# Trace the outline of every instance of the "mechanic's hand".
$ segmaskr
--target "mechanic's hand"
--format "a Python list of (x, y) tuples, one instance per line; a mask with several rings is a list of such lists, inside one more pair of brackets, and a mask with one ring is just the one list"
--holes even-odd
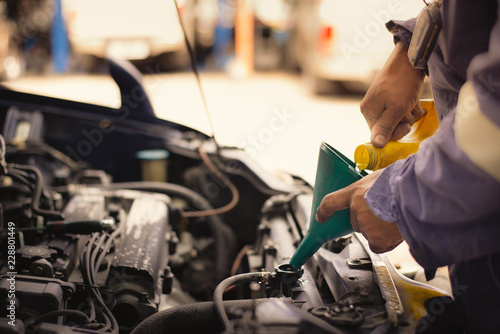
[(350, 219), (353, 229), (357, 232), (361, 232), (368, 241), (372, 251), (376, 253), (381, 253), (389, 251), (393, 249), (403, 241), (403, 240), (396, 223), (388, 222), (377, 217), (371, 210), (364, 200), (364, 195), (374, 182), (382, 170), (377, 170), (347, 187), (329, 194), (324, 197), (317, 210), (316, 219), (319, 223), (325, 222), (334, 212), (345, 209), (350, 208)]
[(402, 42), (398, 42), (393, 52), (382, 69), (376, 76), (361, 103), (360, 108), (372, 132), (371, 141), (376, 147), (384, 147), (388, 140), (397, 140), (409, 133), (412, 124), (425, 115), (425, 111), (421, 107), (418, 101), (422, 91), (423, 85), (423, 80), (425, 75), (423, 71), (413, 68), (408, 59), (407, 53), (408, 47)]

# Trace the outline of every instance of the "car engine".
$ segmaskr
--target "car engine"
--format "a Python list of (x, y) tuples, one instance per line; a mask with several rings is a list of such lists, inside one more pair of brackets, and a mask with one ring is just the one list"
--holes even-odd
[[(396, 272), (385, 257), (371, 252), (360, 234), (351, 234), (328, 242), (299, 270), (287, 264), (307, 229), (312, 201), (312, 187), (297, 176), (271, 174), (259, 167), (243, 150), (232, 147), (219, 147), (212, 138), (187, 127), (156, 118), (146, 97), (127, 105), (127, 96), (147, 96), (131, 71), (124, 66), (111, 62), (111, 72), (122, 93), (122, 108), (115, 109), (0, 89), (0, 237), (0, 296), (4, 306), (0, 311), (0, 333), (7, 333), (297, 333), (413, 333), (428, 313), (429, 301), (444, 296), (421, 284), (417, 287)], [(145, 174), (157, 159), (144, 159), (144, 152), (149, 153), (163, 152), (159, 180)]]

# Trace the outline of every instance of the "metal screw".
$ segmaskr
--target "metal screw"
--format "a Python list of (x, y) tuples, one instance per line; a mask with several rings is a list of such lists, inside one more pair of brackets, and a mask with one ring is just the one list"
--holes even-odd
[(361, 299), (365, 300), (369, 298), (370, 297), (368, 292), (364, 290), (362, 291), (360, 291), (358, 295), (359, 299)]
[(33, 275), (38, 276), (45, 276), (45, 268), (39, 265), (35, 265), (37, 266), (34, 266), (33, 271)]

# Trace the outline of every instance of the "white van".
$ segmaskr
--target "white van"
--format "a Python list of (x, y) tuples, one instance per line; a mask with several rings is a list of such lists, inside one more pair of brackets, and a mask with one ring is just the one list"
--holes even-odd
[[(109, 55), (122, 59), (133, 60), (140, 60), (175, 53), (180, 53), (187, 56), (184, 37), (179, 21), (174, 0), (64, 0), (63, 9), (68, 27), (69, 40), (74, 53), (86, 55), (91, 55), (102, 58)], [(191, 7), (193, 2), (189, 0), (177, 0), (179, 7), (189, 38), (192, 39), (194, 22), (194, 11)]]
[(297, 3), (292, 52), (293, 56), (305, 75), (313, 91), (321, 93), (327, 81), (337, 81), (350, 84), (359, 83), (363, 86), (368, 86), (376, 73), (383, 65), (394, 47), (392, 35), (386, 30), (385, 23), (392, 19), (405, 19), (416, 17), (424, 5), (422, 1), (416, 0), (355, 0), (351, 1), (331, 0), (319, 0), (309, 1), (299, 0)]

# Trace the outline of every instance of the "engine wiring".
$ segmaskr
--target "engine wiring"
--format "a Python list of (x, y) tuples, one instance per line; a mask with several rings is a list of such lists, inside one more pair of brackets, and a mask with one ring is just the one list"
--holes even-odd
[(110, 234), (106, 232), (100, 233), (95, 233), (90, 236), (85, 249), (80, 256), (80, 267), (85, 284), (87, 289), (91, 290), (91, 294), (87, 298), (87, 302), (90, 314), (89, 319), (94, 322), (96, 321), (96, 307), (94, 299), (97, 301), (100, 309), (105, 310), (101, 314), (105, 323), (101, 330), (104, 331), (111, 329), (112, 333), (118, 333), (118, 322), (105, 303), (96, 284), (96, 273), (102, 262), (113, 246), (113, 243), (122, 232), (124, 228), (124, 224), (119, 224), (117, 228)]
[[(47, 219), (54, 220), (62, 220), (63, 216), (61, 212), (53, 209), (44, 209), (40, 208), (40, 201), (43, 194), (43, 177), (40, 171), (35, 167), (29, 165), (11, 164), (7, 164), (7, 171), (6, 175), (10, 176), (14, 178), (23, 183), (32, 189), (32, 183), (34, 182), (33, 192), (31, 206), (32, 211), (36, 214), (42, 216)], [(29, 181), (28, 178), (32, 178), (26, 173), (30, 173), (35, 176), (33, 182)]]
[(230, 202), (223, 206), (218, 208), (198, 211), (184, 211), (181, 213), (184, 218), (198, 217), (202, 217), (216, 215), (224, 213), (229, 211), (235, 207), (238, 203), (240, 197), (239, 192), (235, 185), (220, 171), (210, 159), (208, 155), (201, 146), (198, 149), (201, 158), (205, 164), (215, 176), (221, 180), (230, 190), (232, 194), (232, 198)]
[(67, 316), (71, 316), (73, 318), (81, 320), (86, 324), (91, 323), (91, 319), (83, 312), (76, 310), (56, 310), (58, 311), (54, 311), (46, 313), (35, 318), (31, 324), (32, 327), (36, 327), (36, 325), (55, 317)]
[(39, 169), (33, 166), (18, 164), (8, 164), (5, 159), (6, 151), (6, 145), (4, 137), (0, 134), (0, 160), (1, 174), (4, 176), (8, 176), (26, 186), (32, 193), (31, 206), (32, 212), (47, 219), (63, 220), (62, 212), (54, 210), (50, 200), (48, 202), (51, 207), (50, 209), (44, 209), (40, 208), (40, 202), (44, 192), (43, 177)]
[(245, 244), (236, 256), (234, 261), (232, 265), (230, 274), (233, 276), (236, 275), (237, 271), (241, 264), (241, 262), (249, 249), (250, 249), (250, 246)]
[(40, 139), (28, 139), (25, 141), (20, 142), (18, 141), (14, 142), (10, 142), (7, 146), (8, 154), (12, 150), (17, 154), (47, 156), (54, 160), (63, 164), (69, 168), (73, 171), (79, 171), (81, 162), (80, 164), (68, 156), (54, 148), (48, 145)]
[(98, 303), (98, 307), (104, 312), (100, 313), (105, 323), (101, 331), (106, 331), (110, 330), (113, 334), (119, 333), (119, 326), (116, 319), (106, 304), (102, 296), (96, 283), (96, 273), (102, 260), (111, 248), (113, 241), (118, 235), (120, 233), (120, 229), (116, 229), (111, 235), (106, 232), (102, 233), (95, 233), (90, 236), (85, 249), (81, 254), (80, 259), (80, 268), (84, 282), (92, 297), (88, 298), (90, 310), (91, 318), (95, 318), (95, 311), (97, 308), (94, 302)]

